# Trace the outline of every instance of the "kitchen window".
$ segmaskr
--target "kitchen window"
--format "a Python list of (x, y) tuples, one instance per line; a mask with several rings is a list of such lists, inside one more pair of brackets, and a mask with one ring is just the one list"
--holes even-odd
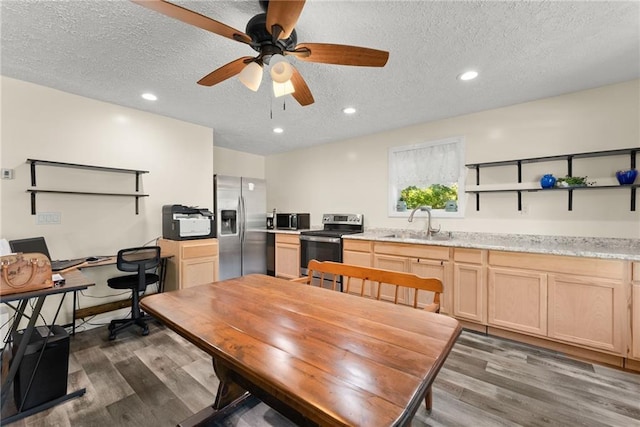
[(464, 194), (466, 170), (464, 164), (464, 137), (453, 137), (448, 139), (437, 140), (411, 145), (389, 148), (389, 187), (388, 210), (390, 217), (408, 217), (413, 208), (422, 205), (431, 205), (433, 217), (464, 217), (465, 199)]

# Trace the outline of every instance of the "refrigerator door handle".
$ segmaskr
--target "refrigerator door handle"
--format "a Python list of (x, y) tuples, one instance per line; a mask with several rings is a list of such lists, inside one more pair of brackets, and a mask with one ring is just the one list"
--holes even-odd
[(239, 204), (240, 226), (240, 239), (241, 243), (244, 243), (245, 239), (246, 223), (246, 213), (244, 197), (240, 195), (239, 200)]

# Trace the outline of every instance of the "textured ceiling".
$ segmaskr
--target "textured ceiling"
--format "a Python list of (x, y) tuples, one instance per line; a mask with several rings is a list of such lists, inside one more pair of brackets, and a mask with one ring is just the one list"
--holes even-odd
[[(249, 91), (235, 77), (209, 88), (195, 83), (211, 71), (239, 57), (256, 55), (250, 47), (167, 17), (127, 1), (42, 1), (2, 0), (1, 5), (1, 74), (92, 98), (180, 119), (213, 128), (217, 146), (258, 154), (267, 155), (373, 133), (628, 80), (640, 78), (640, 2), (498, 1), (439, 1), (307, 1), (297, 25), (298, 41), (356, 45), (390, 51), (389, 61), (384, 68), (351, 67), (304, 62), (291, 59), (305, 79), (317, 102), (307, 107), (300, 107), (291, 96), (274, 99), (265, 81), (257, 93)], [(258, 1), (175, 1), (179, 4), (243, 31), (248, 20), (261, 11)], [(479, 70), (479, 79), (460, 83), (455, 76), (468, 69)], [(141, 92), (154, 92), (160, 99), (153, 104), (140, 99)], [(359, 108), (356, 115), (346, 117), (340, 110), (347, 105)], [(286, 129), (281, 135), (271, 132), (276, 125)]]

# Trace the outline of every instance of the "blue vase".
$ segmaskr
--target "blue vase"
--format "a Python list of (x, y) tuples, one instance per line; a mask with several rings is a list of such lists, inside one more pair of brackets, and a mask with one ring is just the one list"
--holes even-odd
[(555, 186), (556, 182), (556, 178), (551, 174), (545, 174), (540, 180), (541, 187), (546, 189), (548, 188), (552, 188)]

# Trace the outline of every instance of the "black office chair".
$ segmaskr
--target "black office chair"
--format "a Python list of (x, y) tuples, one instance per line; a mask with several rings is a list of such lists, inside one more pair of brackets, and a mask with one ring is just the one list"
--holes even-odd
[(149, 318), (140, 311), (139, 304), (139, 293), (145, 291), (148, 285), (159, 282), (160, 278), (156, 273), (148, 273), (147, 270), (154, 269), (160, 264), (160, 247), (156, 246), (123, 249), (119, 251), (117, 255), (117, 266), (118, 270), (126, 272), (136, 272), (136, 274), (115, 277), (107, 280), (108, 286), (115, 289), (132, 289), (131, 317), (124, 319), (116, 319), (111, 321), (108, 328), (110, 332), (109, 340), (115, 340), (117, 332), (135, 324), (142, 328), (142, 335), (148, 335), (149, 331), (146, 322)]

